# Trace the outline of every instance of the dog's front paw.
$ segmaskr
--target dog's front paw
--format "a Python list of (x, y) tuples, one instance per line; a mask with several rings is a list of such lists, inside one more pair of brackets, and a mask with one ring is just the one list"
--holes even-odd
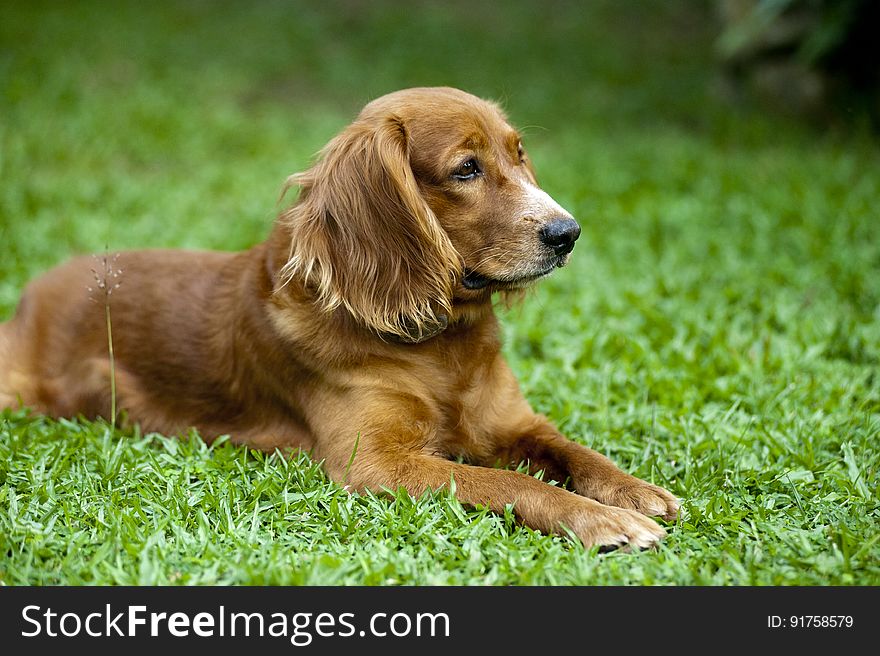
[(600, 546), (603, 550), (620, 549), (625, 551), (651, 548), (666, 536), (666, 530), (654, 521), (632, 510), (610, 507), (590, 500), (586, 500), (590, 505), (570, 518), (570, 522), (563, 522), (579, 539), (585, 547)]
[(622, 508), (633, 510), (644, 515), (662, 517), (668, 521), (673, 521), (677, 518), (680, 504), (678, 499), (666, 490), (631, 476), (627, 476), (624, 480), (614, 484), (606, 484), (595, 499), (605, 504)]

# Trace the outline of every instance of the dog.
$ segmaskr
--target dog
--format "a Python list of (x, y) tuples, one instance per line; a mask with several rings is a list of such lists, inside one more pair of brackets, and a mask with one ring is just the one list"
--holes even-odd
[[(367, 104), (356, 119), (325, 146), (309, 170), (289, 177), (284, 188), (299, 187), (297, 201), (279, 214), (266, 241), (240, 253), (151, 250), (120, 252), (102, 260), (79, 256), (29, 283), (12, 320), (0, 325), (0, 407), (25, 405), (53, 417), (111, 417), (115, 404), (144, 430), (174, 435), (195, 427), (207, 441), (228, 433), (233, 441), (261, 450), (298, 449), (312, 454), (332, 479), (354, 491), (402, 489), (415, 496), (449, 486), (462, 503), (502, 512), (510, 506), (520, 522), (544, 533), (573, 534), (587, 547), (638, 549), (654, 546), (666, 532), (651, 516), (674, 520), (680, 503), (670, 492), (625, 473), (604, 456), (563, 436), (546, 417), (532, 411), (502, 355), (492, 294), (516, 295), (567, 262), (581, 230), (576, 220), (540, 188), (519, 134), (496, 104), (452, 88), (414, 88), (387, 94)], [(525, 463), (532, 475), (504, 467)]]

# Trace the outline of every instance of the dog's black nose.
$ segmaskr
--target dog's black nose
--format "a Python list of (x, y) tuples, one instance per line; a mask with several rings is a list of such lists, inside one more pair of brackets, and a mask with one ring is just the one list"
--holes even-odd
[(556, 255), (561, 255), (569, 253), (572, 249), (581, 232), (579, 225), (572, 218), (554, 218), (546, 224), (540, 231), (539, 235), (542, 242), (553, 249)]

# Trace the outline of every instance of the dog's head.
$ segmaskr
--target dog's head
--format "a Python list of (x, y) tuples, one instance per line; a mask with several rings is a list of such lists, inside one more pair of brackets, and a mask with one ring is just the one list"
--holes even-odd
[(345, 307), (356, 318), (374, 330), (407, 341), (421, 341), (444, 329), (457, 301), (470, 302), (488, 297), (493, 292), (522, 288), (565, 264), (580, 232), (577, 222), (539, 187), (520, 137), (496, 105), (452, 88), (416, 88), (391, 93), (368, 104), (354, 122), (324, 148), (316, 164), (306, 172), (292, 176), (287, 184), (301, 186), (300, 201), (280, 218), (291, 234), (291, 256), (282, 273), (285, 277), (302, 276), (316, 291), (325, 308)]

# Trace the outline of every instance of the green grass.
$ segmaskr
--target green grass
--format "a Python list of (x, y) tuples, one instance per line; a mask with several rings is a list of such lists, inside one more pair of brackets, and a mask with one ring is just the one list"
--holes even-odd
[(569, 435), (684, 498), (682, 517), (656, 552), (603, 554), (517, 526), (513, 518), (464, 508), (445, 492), (419, 499), (349, 495), (306, 459), (258, 454), (225, 442), (208, 448), (199, 438), (115, 433), (104, 423), (53, 421), (21, 412), (0, 413), (0, 584), (788, 584), (880, 585), (878, 478), (880, 433), (880, 147), (859, 125), (819, 131), (746, 108), (730, 109), (713, 96), (711, 8), (695, 3), (562, 3), (539, 9), (530, 3), (420, 5), (409, 13), (380, 3), (187, 3), (5, 3), (0, 26), (0, 318), (10, 317), (25, 281), (75, 253), (134, 247), (245, 248), (267, 235), (281, 186), (372, 96), (415, 84), (452, 84), (504, 102), (514, 123), (522, 125), (543, 186), (578, 217), (585, 230), (570, 265), (537, 288), (522, 305), (502, 312), (507, 354), (529, 400)]

